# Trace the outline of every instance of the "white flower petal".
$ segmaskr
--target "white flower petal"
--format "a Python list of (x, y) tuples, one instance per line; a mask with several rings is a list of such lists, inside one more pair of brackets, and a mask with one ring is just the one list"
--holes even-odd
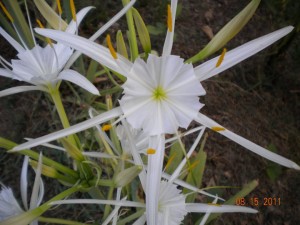
[(198, 79), (201, 81), (205, 80), (233, 66), (247, 58), (253, 55), (267, 47), (283, 37), (289, 33), (295, 28), (292, 26), (286, 27), (266, 35), (259, 38), (253, 40), (230, 51), (226, 53), (223, 61), (219, 67), (216, 67), (216, 64), (220, 57), (216, 57), (206, 62), (195, 68), (195, 72)]
[(27, 210), (29, 209), (28, 205), (27, 190), (28, 184), (27, 179), (28, 167), (29, 157), (25, 155), (22, 167), (21, 175), (20, 186), (21, 196), (24, 208)]
[(0, 91), (0, 97), (1, 97), (14, 94), (24, 92), (38, 90), (47, 92), (49, 91), (45, 88), (41, 86), (17, 86), (19, 87), (14, 87), (6, 89), (2, 91)]
[(68, 69), (69, 70), (63, 70), (58, 76), (58, 80), (60, 80), (60, 79), (69, 81), (81, 87), (86, 90), (95, 95), (99, 95), (99, 92), (97, 88), (85, 77), (76, 71)]
[(131, 225), (144, 225), (146, 221), (146, 216), (142, 215), (144, 216), (142, 216)]
[(191, 212), (206, 213), (208, 209), (209, 209), (211, 213), (231, 213), (235, 212), (244, 213), (257, 213), (258, 211), (254, 209), (247, 207), (238, 206), (232, 205), (219, 205), (215, 206), (201, 203), (187, 203), (186, 206), (186, 210), (191, 213)]
[[(286, 167), (295, 169), (300, 170), (300, 167), (294, 162), (288, 159), (270, 151), (246, 139), (226, 129), (223, 131), (217, 132), (219, 133), (224, 136), (225, 136), (230, 139), (251, 151), (267, 159), (277, 163)], [(199, 113), (196, 119), (195, 120), (200, 123), (209, 128), (216, 127), (223, 127), (211, 119), (202, 114)]]
[(28, 209), (33, 209), (38, 207), (38, 203), (42, 201), (43, 196), (44, 192), (44, 187), (42, 183), (41, 177), (42, 163), (42, 152), (40, 152), (37, 168), (35, 171), (35, 178), (33, 186), (32, 191), (30, 202), (30, 208)]
[(10, 70), (6, 69), (0, 68), (0, 76), (1, 76), (9, 78), (14, 78), (14, 75)]
[[(124, 71), (116, 62), (110, 53), (109, 49), (93, 42), (85, 38), (74, 35), (60, 31), (48, 29), (35, 28), (36, 32), (42, 35), (50, 38), (73, 48), (87, 55), (96, 61), (105, 66), (123, 75), (126, 75), (127, 71)], [(118, 54), (118, 60), (122, 61), (126, 65), (131, 66), (131, 62), (122, 56)]]
[(171, 54), (171, 52), (173, 44), (174, 34), (175, 26), (175, 22), (177, 7), (177, 0), (171, 0), (171, 4), (172, 22), (172, 30), (171, 32), (167, 31), (167, 33), (163, 49), (163, 53), (162, 54), (163, 56), (167, 56)]
[(11, 189), (4, 186), (2, 186), (2, 188), (0, 192), (0, 221), (3, 221), (9, 218), (20, 214), (24, 212), (19, 205), (19, 204), (14, 196), (14, 195)]
[(161, 136), (150, 137), (149, 147), (156, 150), (155, 154), (151, 155), (148, 155), (147, 179), (146, 184), (146, 192), (145, 190), (146, 198), (146, 203), (147, 225), (157, 225), (158, 216), (158, 210), (159, 194), (161, 179), (163, 162), (164, 156), (165, 140), (164, 135), (159, 135)]
[(122, 113), (121, 109), (118, 107), (103, 113), (93, 118), (87, 120), (65, 129), (44, 136), (36, 139), (31, 140), (27, 142), (13, 148), (10, 152), (13, 152), (22, 150), (34, 147), (39, 145), (42, 144), (53, 141), (72, 134), (85, 130), (94, 126), (97, 124), (103, 123), (121, 115)]

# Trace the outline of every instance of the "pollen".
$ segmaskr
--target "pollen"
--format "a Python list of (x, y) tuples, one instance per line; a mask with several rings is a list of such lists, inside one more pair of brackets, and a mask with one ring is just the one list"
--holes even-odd
[(171, 32), (172, 32), (173, 29), (172, 24), (172, 13), (170, 4), (168, 4), (167, 12), (168, 18), (167, 16), (167, 21), (168, 31)]
[(7, 16), (11, 23), (15, 22), (14, 21), (11, 15), (3, 4), (4, 3), (0, 2), (0, 6), (5, 14)]
[(117, 54), (112, 44), (111, 39), (109, 33), (106, 38), (107, 45), (113, 58), (116, 59), (117, 59)]
[(222, 63), (224, 59), (225, 55), (227, 51), (227, 50), (228, 49), (224, 48), (216, 64), (216, 67), (219, 67)]
[(150, 149), (147, 149), (147, 153), (148, 155), (152, 155), (156, 153), (156, 150), (152, 148), (148, 148)]
[(76, 12), (75, 7), (74, 0), (70, 0), (70, 6), (72, 17), (73, 20), (76, 21), (77, 21), (76, 16)]
[(215, 127), (211, 127), (212, 130), (217, 132), (222, 131), (226, 130), (225, 129), (225, 128), (217, 126), (213, 126)]
[(108, 124), (107, 125), (103, 125), (102, 127), (102, 131), (109, 131), (112, 127), (112, 125)]
[(56, 0), (58, 11), (60, 16), (61, 14), (62, 16), (62, 10), (60, 0)]
[(156, 100), (161, 100), (165, 99), (167, 95), (166, 94), (165, 90), (160, 86), (158, 86), (153, 92), (153, 98)]

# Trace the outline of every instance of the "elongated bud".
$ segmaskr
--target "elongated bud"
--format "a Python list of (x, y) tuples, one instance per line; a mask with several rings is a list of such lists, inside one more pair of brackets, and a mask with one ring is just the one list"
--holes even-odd
[(139, 165), (135, 165), (122, 171), (116, 176), (115, 181), (116, 186), (121, 187), (122, 187), (132, 182), (133, 179), (142, 171), (143, 167)]
[[(58, 178), (58, 176), (59, 174), (57, 170), (51, 167), (44, 165), (42, 165), (41, 173), (46, 176), (49, 177), (54, 178)], [(29, 164), (35, 169), (37, 169), (38, 166), (38, 162), (34, 160), (30, 160)]]
[(85, 159), (82, 153), (77, 147), (72, 144), (65, 138), (60, 140), (62, 141), (62, 143), (64, 146), (66, 150), (71, 157), (77, 161), (81, 162), (85, 160)]
[(11, 15), (3, 4), (4, 3), (0, 2), (0, 6), (7, 17), (10, 21), (12, 24), (14, 21)]

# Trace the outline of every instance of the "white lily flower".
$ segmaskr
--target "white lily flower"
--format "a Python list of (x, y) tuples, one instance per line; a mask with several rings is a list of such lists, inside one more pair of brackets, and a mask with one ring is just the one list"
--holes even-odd
[[(35, 178), (29, 205), (28, 204), (28, 197), (27, 199), (28, 191), (28, 184), (27, 180), (28, 166), (29, 157), (25, 155), (22, 168), (20, 185), (21, 195), (24, 211), (20, 206), (18, 202), (14, 196), (11, 189), (4, 186), (2, 186), (2, 190), (0, 192), (0, 221), (4, 221), (10, 218), (21, 214), (27, 211), (37, 208), (41, 203), (43, 199), (44, 193), (44, 185), (41, 176), (42, 158), (42, 154), (40, 154), (37, 168), (35, 171)], [(39, 223), (35, 220), (30, 223), (30, 225), (36, 225)]]
[(300, 169), (297, 164), (265, 149), (227, 130), (213, 121), (206, 119), (198, 112), (202, 105), (197, 96), (205, 94), (204, 88), (195, 80), (201, 81), (213, 76), (260, 51), (286, 35), (293, 30), (293, 26), (289, 26), (254, 40), (231, 51), (194, 68), (189, 64), (184, 64), (180, 57), (171, 55), (175, 22), (175, 14), (177, 6), (177, 0), (172, 0), (169, 9), (168, 30), (164, 46), (162, 57), (150, 55), (146, 63), (139, 58), (133, 63), (118, 54), (111, 54), (109, 49), (83, 38), (59, 31), (36, 29), (38, 33), (70, 46), (89, 56), (105, 66), (127, 77), (124, 87), (124, 95), (120, 101), (120, 107), (69, 128), (37, 139), (19, 146), (13, 149), (19, 150), (38, 145), (95, 126), (95, 123), (105, 122), (110, 117), (118, 117), (125, 118), (135, 128), (143, 129), (149, 135), (156, 136), (150, 138), (149, 147), (156, 149), (156, 154), (150, 155), (148, 160), (147, 187), (147, 199), (152, 201), (146, 201), (147, 207), (147, 224), (157, 224), (158, 194), (162, 171), (162, 163), (164, 152), (164, 133), (177, 133), (178, 127), (187, 128), (191, 121), (194, 120), (213, 130), (217, 131), (250, 150), (273, 161), (290, 168)]
[[(0, 76), (6, 77), (29, 83), (35, 86), (22, 86), (10, 88), (6, 90), (0, 91), (0, 97), (21, 92), (35, 90), (41, 90), (47, 92), (51, 91), (51, 89), (56, 87), (61, 80), (69, 81), (98, 96), (99, 92), (95, 86), (86, 78), (74, 70), (68, 69), (63, 69), (73, 54), (73, 50), (69, 47), (60, 43), (56, 44), (51, 43), (44, 47), (42, 47), (36, 43), (34, 47), (30, 49), (26, 46), (25, 42), (21, 39), (23, 46), (17, 42), (4, 30), (0, 26), (0, 34), (18, 51), (17, 55), (18, 59), (13, 60), (9, 63), (0, 56), (0, 63), (5, 67), (0, 69)], [(77, 30), (77, 26), (88, 12), (93, 8), (91, 7), (86, 7), (77, 13), (77, 22), (72, 20), (66, 29), (66, 33), (75, 34)]]

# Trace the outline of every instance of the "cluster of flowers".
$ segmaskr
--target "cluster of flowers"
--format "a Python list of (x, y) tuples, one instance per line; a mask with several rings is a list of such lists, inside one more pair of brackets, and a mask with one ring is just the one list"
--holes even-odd
[[(11, 189), (3, 185), (0, 195), (0, 224), (38, 224), (38, 221), (49, 222), (42, 214), (54, 205), (67, 204), (101, 204), (115, 206), (104, 217), (102, 224), (116, 224), (120, 217), (120, 207), (136, 207), (136, 212), (131, 215), (132, 224), (160, 225), (164, 224), (173, 225), (181, 224), (186, 214), (192, 212), (205, 213), (199, 224), (204, 224), (211, 213), (238, 212), (257, 213), (253, 208), (222, 204), (224, 199), (201, 190), (181, 179), (181, 174), (199, 143), (206, 128), (210, 129), (223, 135), (258, 155), (289, 168), (300, 169), (297, 164), (281, 156), (267, 150), (225, 128), (198, 111), (203, 107), (198, 98), (206, 94), (201, 82), (220, 73), (265, 48), (294, 30), (291, 25), (249, 42), (228, 52), (224, 50), (222, 54), (194, 68), (192, 64), (222, 48), (245, 24), (252, 16), (260, 1), (254, 0), (239, 14), (223, 28), (199, 54), (186, 61), (179, 56), (171, 54), (174, 35), (177, 0), (172, 0), (168, 8), (167, 32), (161, 57), (149, 51), (142, 55), (135, 54), (134, 42), (136, 37), (130, 34), (128, 38), (131, 43), (132, 58), (115, 51), (108, 35), (106, 47), (93, 42), (126, 13), (129, 26), (129, 34), (133, 33), (132, 14), (138, 15), (136, 9), (132, 8), (136, 0), (129, 1), (123, 0), (124, 8), (90, 38), (79, 37), (77, 29), (79, 24), (92, 7), (87, 7), (75, 14), (73, 0), (71, 4), (72, 20), (68, 25), (61, 18), (62, 13), (59, 0), (57, 3), (59, 14), (48, 8), (46, 1), (34, 1), (38, 7), (45, 8), (55, 16), (54, 29), (30, 28), (33, 41), (35, 32), (48, 38), (48, 44), (42, 48), (35, 40), (33, 48), (29, 46), (19, 33), (12, 17), (1, 2), (1, 6), (14, 28), (21, 43), (16, 41), (10, 34), (0, 27), (0, 33), (18, 52), (18, 58), (9, 62), (0, 56), (0, 75), (32, 84), (31, 86), (19, 86), (0, 91), (0, 97), (25, 91), (40, 90), (51, 95), (65, 129), (27, 142), (17, 146), (10, 145), (9, 152), (17, 152), (25, 155), (21, 178), (21, 194), (24, 208), (22, 209), (14, 197)], [(106, 112), (99, 113), (91, 108), (89, 112), (91, 118), (70, 127), (59, 94), (59, 87), (62, 80), (70, 81), (94, 95), (99, 95), (98, 89), (84, 76), (74, 70), (69, 69), (82, 52), (103, 66), (110, 73), (116, 74), (120, 79), (126, 81), (122, 85), (123, 93), (118, 102), (119, 106), (113, 108), (109, 106)], [(164, 161), (167, 147), (178, 141), (183, 149), (181, 138), (191, 133), (199, 133), (190, 148), (171, 174), (165, 172)], [(75, 133), (86, 130), (95, 127), (107, 152), (93, 151), (85, 151)], [(29, 149), (41, 145), (67, 152), (74, 162), (74, 168), (69, 168)], [(59, 180), (69, 188), (43, 204), (44, 186), (41, 175)], [(78, 199), (60, 200), (82, 190), (89, 193), (92, 188), (95, 193), (95, 186), (98, 191), (105, 186), (113, 189), (115, 199)], [(124, 196), (124, 187), (137, 177), (145, 196), (145, 201), (127, 200), (131, 196)], [(103, 179), (100, 167), (93, 158), (105, 158), (111, 161), (115, 172), (112, 180)], [(183, 194), (182, 188), (208, 196), (212, 199), (211, 203), (190, 203), (185, 200), (189, 194)], [(27, 172), (29, 161), (36, 174), (29, 207), (27, 199)], [(63, 147), (48, 144), (53, 140), (60, 140)], [(193, 120), (200, 126), (192, 129), (188, 129)], [(70, 224), (67, 220), (57, 219), (55, 223)], [(187, 129), (184, 133), (179, 132), (179, 128)], [(110, 136), (104, 131), (113, 130)], [(53, 44), (50, 39), (58, 42)]]

